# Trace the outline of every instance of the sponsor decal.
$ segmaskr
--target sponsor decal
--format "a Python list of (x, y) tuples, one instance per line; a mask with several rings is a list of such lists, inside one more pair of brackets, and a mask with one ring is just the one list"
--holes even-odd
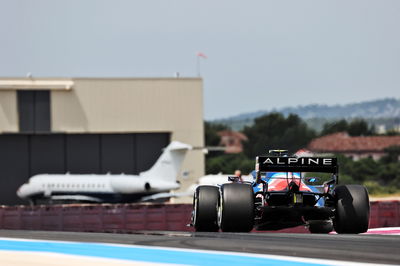
[(333, 158), (327, 158), (305, 157), (297, 158), (295, 157), (268, 157), (264, 160), (263, 164), (266, 165), (284, 165), (303, 166), (301, 165), (311, 166), (315, 165), (316, 166), (331, 166), (335, 165)]

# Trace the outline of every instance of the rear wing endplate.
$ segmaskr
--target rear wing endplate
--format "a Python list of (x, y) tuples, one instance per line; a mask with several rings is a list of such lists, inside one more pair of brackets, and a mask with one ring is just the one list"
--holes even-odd
[(331, 173), (335, 174), (339, 172), (338, 171), (337, 158), (317, 157), (280, 157), (264, 156), (260, 156), (256, 158), (256, 170), (263, 172), (312, 172)]

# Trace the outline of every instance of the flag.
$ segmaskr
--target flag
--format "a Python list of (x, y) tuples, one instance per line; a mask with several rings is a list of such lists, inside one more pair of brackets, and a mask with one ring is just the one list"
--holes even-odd
[(197, 55), (199, 57), (203, 57), (201, 58), (207, 59), (208, 58), (204, 53), (200, 52), (198, 52)]

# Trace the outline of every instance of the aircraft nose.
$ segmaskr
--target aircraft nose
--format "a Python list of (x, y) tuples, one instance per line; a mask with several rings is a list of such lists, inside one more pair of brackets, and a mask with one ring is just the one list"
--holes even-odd
[(16, 196), (23, 197), (24, 197), (24, 192), (26, 185), (27, 184), (24, 184), (18, 188), (16, 194), (18, 195)]

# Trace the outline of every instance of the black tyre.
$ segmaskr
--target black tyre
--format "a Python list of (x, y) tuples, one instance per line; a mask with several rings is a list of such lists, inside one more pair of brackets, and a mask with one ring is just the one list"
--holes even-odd
[(198, 186), (195, 192), (193, 206), (194, 210), (193, 215), (193, 221), (195, 230), (199, 232), (216, 232), (219, 230), (218, 223), (218, 218), (219, 196), (220, 198), (219, 188), (214, 186)]
[(334, 222), (334, 228), (337, 233), (362, 233), (368, 231), (370, 209), (369, 198), (367, 189), (363, 186), (359, 185), (340, 185), (335, 188), (334, 192), (336, 204), (336, 210)]
[(310, 233), (325, 234), (327, 234), (333, 231), (333, 224), (331, 220), (317, 220), (315, 221), (309, 221), (309, 225), (308, 230), (309, 228)]
[(248, 232), (252, 230), (254, 225), (254, 197), (253, 190), (251, 186), (247, 184), (232, 183), (230, 184), (224, 184), (221, 189), (221, 202), (220, 225), (222, 231), (227, 232)]

